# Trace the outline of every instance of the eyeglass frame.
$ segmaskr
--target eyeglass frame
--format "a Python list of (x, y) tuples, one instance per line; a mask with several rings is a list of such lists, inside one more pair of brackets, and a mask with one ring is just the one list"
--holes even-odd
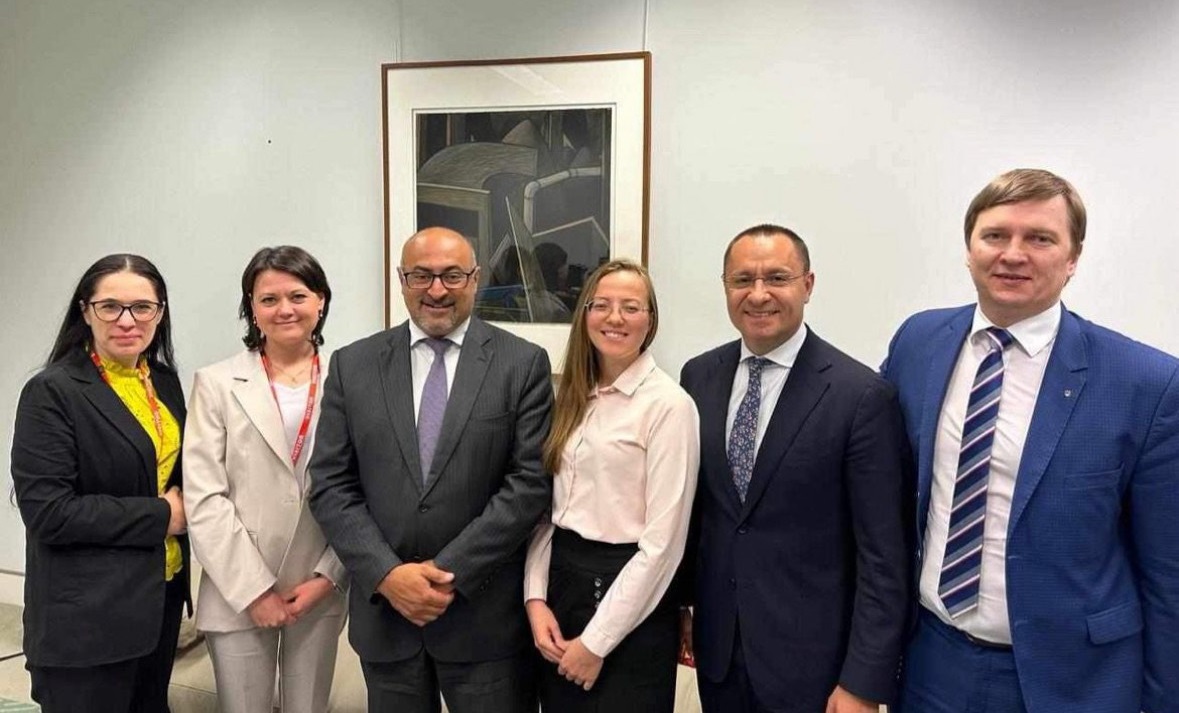
[[(480, 269), (476, 264), (470, 271), (464, 271), (459, 268), (452, 268), (439, 273), (418, 269), (407, 270), (399, 266), (397, 270), (400, 279), (406, 288), (416, 290), (430, 290), (436, 280), (440, 281), (445, 289), (450, 290), (463, 289), (468, 285), (473, 275)], [(430, 278), (429, 283), (419, 287), (410, 286), (409, 277), (412, 274), (424, 276), (429, 274)], [(464, 279), (462, 283), (452, 286), (447, 285), (445, 281), (445, 275), (462, 274)]]
[[(807, 271), (796, 275), (792, 275), (788, 273), (775, 273), (759, 276), (730, 275), (722, 273), (721, 280), (726, 289), (737, 291), (746, 290), (754, 288), (759, 280), (763, 283), (763, 289), (784, 289), (800, 279), (804, 279), (813, 272)], [(731, 282), (735, 279), (750, 279), (749, 285), (735, 285)], [(774, 285), (767, 282), (771, 278), (785, 278), (782, 284)]]
[(637, 317), (642, 313), (655, 314), (654, 310), (648, 306), (636, 305), (636, 311), (632, 312), (627, 312), (623, 307), (631, 305), (620, 301), (608, 300), (604, 298), (591, 298), (585, 302), (583, 309), (587, 315), (594, 313), (594, 305), (604, 303), (610, 308), (601, 315), (608, 316), (616, 310), (625, 319)]
[[(156, 302), (148, 300), (138, 300), (129, 304), (125, 304), (117, 301), (118, 300), (109, 300), (82, 301), (83, 310), (89, 306), (96, 319), (105, 323), (117, 323), (125, 313), (130, 314), (135, 323), (149, 323), (162, 315), (166, 306), (166, 302)], [(112, 319), (108, 319), (99, 314), (97, 306), (101, 304), (110, 304), (117, 305), (121, 308), (119, 314)], [(132, 310), (137, 305), (148, 304), (153, 306), (157, 309), (151, 317), (144, 319), (138, 318)]]

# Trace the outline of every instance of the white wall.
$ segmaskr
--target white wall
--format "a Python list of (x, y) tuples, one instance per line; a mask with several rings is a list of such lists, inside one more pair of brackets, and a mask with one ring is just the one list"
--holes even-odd
[[(18, 390), (45, 354), (75, 279), (92, 260), (114, 250), (137, 250), (156, 260), (171, 284), (178, 353), (186, 373), (237, 349), (236, 281), (247, 257), (260, 245), (294, 241), (320, 256), (337, 291), (327, 335), (335, 346), (382, 327), (382, 259), (379, 64), (384, 61), (532, 56), (649, 49), (654, 54), (651, 261), (663, 310), (655, 354), (674, 373), (689, 356), (732, 337), (718, 280), (723, 244), (742, 227), (769, 220), (795, 227), (809, 240), (818, 280), (807, 320), (819, 333), (869, 363), (877, 364), (898, 321), (917, 308), (970, 301), (961, 237), (962, 213), (973, 194), (995, 174), (1016, 166), (1049, 167), (1075, 182), (1090, 210), (1090, 230), (1078, 275), (1065, 293), (1070, 308), (1149, 343), (1179, 353), (1179, 312), (1173, 288), (1172, 188), (1179, 185), (1179, 94), (1179, 5), (1166, 0), (1113, 5), (1093, 0), (1016, 1), (711, 0), (498, 0), (385, 0), (168, 3), (129, 0), (0, 1), (0, 290), (7, 357), (0, 371), (0, 443), (7, 451)], [(0, 568), (23, 569), (20, 519), (0, 507)]]

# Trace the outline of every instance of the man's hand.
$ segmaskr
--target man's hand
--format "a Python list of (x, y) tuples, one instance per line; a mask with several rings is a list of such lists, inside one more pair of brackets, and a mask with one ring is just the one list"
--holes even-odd
[[(447, 582), (440, 582), (432, 581), (431, 586), (436, 590), (446, 594), (454, 593), (453, 575)], [(424, 564), (435, 569), (443, 571), (438, 568), (433, 559), (425, 560)]]
[(569, 644), (563, 637), (555, 617), (545, 601), (540, 599), (531, 599), (526, 602), (526, 610), (533, 634), (535, 646), (546, 660), (554, 664), (560, 664)]
[(567, 647), (558, 667), (558, 673), (573, 683), (588, 691), (592, 688), (602, 668), (603, 659), (590, 651), (582, 643), (579, 636), (568, 643)]
[(400, 614), (417, 626), (422, 627), (440, 617), (453, 600), (453, 574), (437, 568), (431, 562), (419, 563), (407, 563), (397, 566), (388, 573), (378, 586), (378, 590)]
[(279, 628), (294, 622), (294, 618), (287, 612), (286, 605), (282, 598), (272, 590), (268, 590), (248, 606), (248, 612), (255, 626), (262, 628)]
[(174, 536), (182, 534), (186, 531), (187, 524), (182, 492), (178, 486), (171, 486), (164, 494), (159, 496), (167, 502), (170, 508), (170, 517), (168, 527), (166, 533), (169, 536)]
[(333, 583), (324, 576), (316, 576), (297, 585), (289, 591), (280, 595), (284, 601), (287, 612), (294, 620), (310, 611), (322, 601), (328, 597), (334, 589)]
[(878, 704), (859, 697), (849, 692), (845, 689), (837, 685), (827, 702), (825, 713), (877, 713), (879, 709)]

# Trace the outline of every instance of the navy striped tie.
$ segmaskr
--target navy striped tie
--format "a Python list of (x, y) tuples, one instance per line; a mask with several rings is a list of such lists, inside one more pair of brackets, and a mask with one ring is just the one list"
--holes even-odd
[(938, 593), (952, 618), (977, 608), (990, 465), (1004, 372), (1003, 351), (1015, 341), (1007, 330), (991, 327), (984, 332), (991, 342), (991, 348), (979, 365), (969, 397), (964, 423), (944, 558), (940, 574)]

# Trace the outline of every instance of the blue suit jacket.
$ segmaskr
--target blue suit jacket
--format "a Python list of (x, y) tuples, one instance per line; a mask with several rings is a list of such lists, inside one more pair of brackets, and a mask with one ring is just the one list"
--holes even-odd
[(701, 463), (690, 547), (685, 557), (685, 576), (695, 580), (695, 654), (700, 676), (718, 683), (727, 673), (738, 625), (749, 679), (764, 704), (777, 710), (807, 712), (822, 710), (836, 684), (870, 700), (889, 701), (894, 692), (909, 602), (911, 554), (906, 542), (904, 461), (904, 432), (892, 387), (870, 370), (823, 341), (813, 331), (808, 334), (780, 396), (759, 449), (745, 503), (740, 502), (727, 461), (725, 427), (731, 388), (741, 352), (736, 341), (692, 359), (683, 369), (682, 384), (698, 405), (701, 428)]
[[(1085, 320), (1063, 309), (1062, 319), (1039, 392), (1018, 471), (1008, 528), (1006, 584), (1015, 658), (1024, 700), (1030, 712), (1156, 713), (1179, 710), (1179, 360)], [(903, 324), (893, 339), (881, 373), (897, 387), (918, 469), (917, 524), (919, 560), (929, 504), (937, 423), (953, 368), (971, 326), (975, 307), (969, 306), (918, 313)]]

